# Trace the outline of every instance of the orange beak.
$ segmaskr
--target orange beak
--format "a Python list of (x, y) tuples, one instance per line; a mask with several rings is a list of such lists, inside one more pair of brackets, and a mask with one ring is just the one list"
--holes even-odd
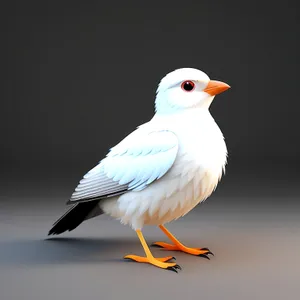
[(207, 86), (203, 91), (207, 93), (212, 96), (214, 96), (223, 92), (230, 88), (230, 86), (229, 85), (225, 83), (220, 81), (210, 80)]

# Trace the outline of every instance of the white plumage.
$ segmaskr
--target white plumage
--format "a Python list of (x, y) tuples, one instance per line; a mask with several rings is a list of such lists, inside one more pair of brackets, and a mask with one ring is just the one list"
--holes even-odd
[[(223, 136), (218, 126), (209, 112), (209, 107), (216, 93), (216, 86), (213, 94), (209, 77), (204, 73), (195, 69), (186, 68), (173, 71), (162, 79), (157, 90), (155, 105), (156, 113), (150, 121), (140, 126), (112, 149), (101, 162), (83, 177), (68, 203), (89, 201), (95, 199), (100, 199), (99, 206), (107, 214), (118, 219), (123, 223), (131, 225), (133, 229), (141, 229), (145, 225), (158, 225), (167, 223), (184, 215), (211, 194), (216, 187), (224, 171), (227, 157), (227, 151)], [(183, 84), (188, 80), (193, 88), (190, 92), (185, 90)]]

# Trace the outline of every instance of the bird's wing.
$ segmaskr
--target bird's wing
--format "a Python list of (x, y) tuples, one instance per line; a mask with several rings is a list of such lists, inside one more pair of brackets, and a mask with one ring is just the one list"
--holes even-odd
[(86, 174), (80, 182), (68, 203), (82, 202), (100, 199), (114, 196), (122, 194), (128, 191), (138, 191), (142, 190), (154, 181), (159, 179), (166, 174), (173, 164), (177, 155), (178, 149), (178, 141), (177, 137), (173, 132), (166, 130), (162, 130), (130, 135), (110, 150), (106, 157), (95, 167)]

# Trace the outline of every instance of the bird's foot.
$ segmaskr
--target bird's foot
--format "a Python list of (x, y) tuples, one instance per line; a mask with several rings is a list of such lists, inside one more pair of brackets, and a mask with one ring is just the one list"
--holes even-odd
[(173, 256), (164, 257), (160, 258), (149, 257), (145, 257), (134, 255), (127, 255), (123, 257), (126, 259), (134, 260), (132, 261), (143, 263), (148, 263), (160, 268), (171, 270), (177, 273), (177, 270), (181, 270), (181, 267), (175, 263), (169, 263), (170, 260), (175, 259)]
[(151, 245), (154, 246), (162, 248), (166, 250), (175, 251), (180, 251), (193, 255), (203, 257), (209, 259), (210, 259), (208, 255), (215, 255), (207, 248), (190, 248), (185, 246), (181, 244), (177, 245), (170, 244), (163, 242), (156, 242)]

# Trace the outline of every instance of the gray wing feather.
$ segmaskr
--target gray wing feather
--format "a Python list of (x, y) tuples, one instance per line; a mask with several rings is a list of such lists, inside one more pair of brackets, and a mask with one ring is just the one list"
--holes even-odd
[(122, 194), (128, 191), (140, 191), (153, 182), (159, 179), (166, 174), (173, 164), (177, 155), (178, 149), (178, 140), (176, 136), (173, 132), (164, 130), (145, 133), (138, 136), (134, 135), (130, 135), (113, 148), (102, 161), (85, 175), (75, 190), (67, 204), (78, 202), (88, 201), (110, 197)]

